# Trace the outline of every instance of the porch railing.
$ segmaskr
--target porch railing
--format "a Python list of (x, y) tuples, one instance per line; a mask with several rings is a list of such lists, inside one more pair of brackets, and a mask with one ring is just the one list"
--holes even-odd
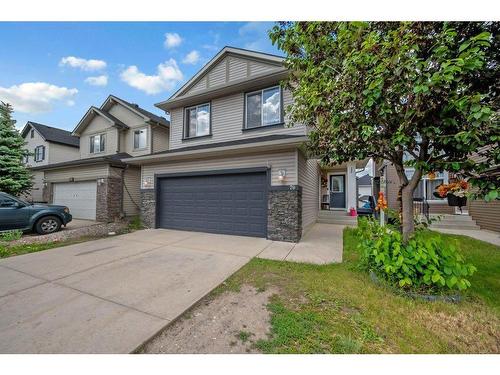
[(413, 203), (413, 210), (414, 216), (420, 217), (421, 218), (425, 218), (425, 219), (428, 223), (430, 219), (429, 212), (429, 204), (426, 199), (422, 198), (414, 198)]

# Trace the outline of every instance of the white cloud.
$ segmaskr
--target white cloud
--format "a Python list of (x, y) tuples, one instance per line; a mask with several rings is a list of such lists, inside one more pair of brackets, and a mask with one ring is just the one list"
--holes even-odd
[(14, 85), (10, 87), (0, 87), (0, 100), (11, 104), (17, 112), (34, 113), (49, 112), (53, 107), (54, 103), (61, 102), (69, 106), (75, 105), (73, 98), (79, 91), (74, 88), (69, 89), (65, 87), (61, 87), (43, 82), (31, 82), (29, 83), (23, 83), (19, 85)]
[(178, 46), (182, 43), (182, 39), (179, 34), (175, 33), (166, 33), (165, 35), (165, 39), (164, 44), (165, 48), (173, 48)]
[(108, 76), (106, 75), (101, 75), (99, 76), (92, 76), (85, 79), (85, 82), (93, 86), (106, 86), (108, 82)]
[(182, 62), (186, 64), (195, 64), (199, 61), (200, 57), (199, 51), (193, 50), (186, 55)]
[(104, 69), (107, 65), (106, 61), (101, 60), (80, 58), (72, 56), (63, 57), (60, 61), (59, 66), (69, 66), (74, 68), (78, 68), (84, 71), (95, 71)]
[(162, 63), (157, 66), (157, 75), (147, 75), (139, 71), (138, 67), (134, 65), (128, 67), (120, 74), (120, 78), (129, 85), (151, 95), (164, 91), (172, 90), (177, 82), (181, 81), (183, 79), (183, 75), (176, 62), (174, 59), (170, 59)]
[(268, 35), (268, 31), (273, 27), (274, 23), (270, 22), (249, 22), (239, 28), (238, 32), (241, 39), (244, 44), (244, 48), (252, 50), (263, 51), (269, 51), (272, 45), (272, 44)]

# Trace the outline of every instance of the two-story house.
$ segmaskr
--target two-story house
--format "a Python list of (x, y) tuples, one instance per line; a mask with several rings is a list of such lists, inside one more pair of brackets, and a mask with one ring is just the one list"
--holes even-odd
[(46, 202), (43, 192), (44, 188), (44, 172), (40, 169), (49, 164), (62, 162), (79, 158), (79, 139), (68, 131), (30, 121), (28, 121), (22, 131), (21, 134), (26, 143), (25, 148), (27, 152), (24, 160), (26, 167), (38, 169), (32, 171), (33, 175), (33, 187), (23, 198), (33, 202)]
[(135, 166), (124, 164), (123, 159), (167, 150), (169, 139), (169, 122), (164, 118), (145, 110), (137, 105), (114, 96), (110, 95), (99, 108), (90, 107), (71, 134), (79, 139), (79, 153), (73, 160), (32, 168), (44, 172), (45, 190), (47, 201), (68, 206), (74, 218), (107, 221), (126, 216), (133, 216), (139, 214), (140, 198), (140, 169)]
[(307, 128), (301, 125), (290, 126), (285, 109), (292, 101), (291, 93), (279, 84), (289, 73), (284, 66), (282, 57), (229, 47), (225, 47), (171, 97), (156, 105), (171, 115), (169, 150), (123, 160), (128, 164), (141, 167), (141, 215), (144, 223), (152, 227), (265, 237), (273, 240), (298, 241), (304, 231), (316, 222), (321, 205), (320, 195), (322, 175), (330, 180), (328, 189), (332, 198), (328, 209), (337, 210), (345, 216), (348, 209), (356, 206), (356, 167), (363, 167), (367, 161), (321, 169), (317, 161), (306, 156), (301, 146), (307, 139)]

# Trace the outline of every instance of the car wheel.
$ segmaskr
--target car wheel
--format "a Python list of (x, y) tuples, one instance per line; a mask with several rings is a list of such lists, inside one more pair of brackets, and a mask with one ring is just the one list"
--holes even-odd
[(35, 226), (35, 229), (37, 233), (42, 234), (48, 234), (53, 233), (59, 230), (60, 230), (62, 222), (61, 221), (58, 217), (54, 216), (47, 216), (38, 220)]

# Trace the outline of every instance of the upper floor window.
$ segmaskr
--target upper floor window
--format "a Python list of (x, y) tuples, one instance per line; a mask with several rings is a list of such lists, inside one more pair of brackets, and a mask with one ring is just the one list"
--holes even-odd
[(100, 135), (95, 135), (90, 137), (90, 153), (97, 153), (104, 152), (105, 148), (105, 134), (98, 134)]
[(43, 161), (45, 158), (45, 146), (38, 146), (35, 148), (34, 157), (34, 161), (37, 162)]
[(269, 88), (249, 93), (246, 94), (246, 113), (245, 117), (246, 121), (245, 128), (255, 128), (282, 123), (281, 96), (281, 90), (279, 86)]
[(134, 138), (133, 136), (134, 148), (136, 150), (141, 149), (145, 149), (147, 146), (147, 130), (145, 129), (134, 130)]
[(34, 131), (35, 130), (31, 129), (30, 134), (30, 138), (34, 138)]
[(207, 104), (203, 104), (191, 107), (185, 109), (185, 138), (199, 137), (211, 134), (210, 133), (210, 103), (205, 103)]

